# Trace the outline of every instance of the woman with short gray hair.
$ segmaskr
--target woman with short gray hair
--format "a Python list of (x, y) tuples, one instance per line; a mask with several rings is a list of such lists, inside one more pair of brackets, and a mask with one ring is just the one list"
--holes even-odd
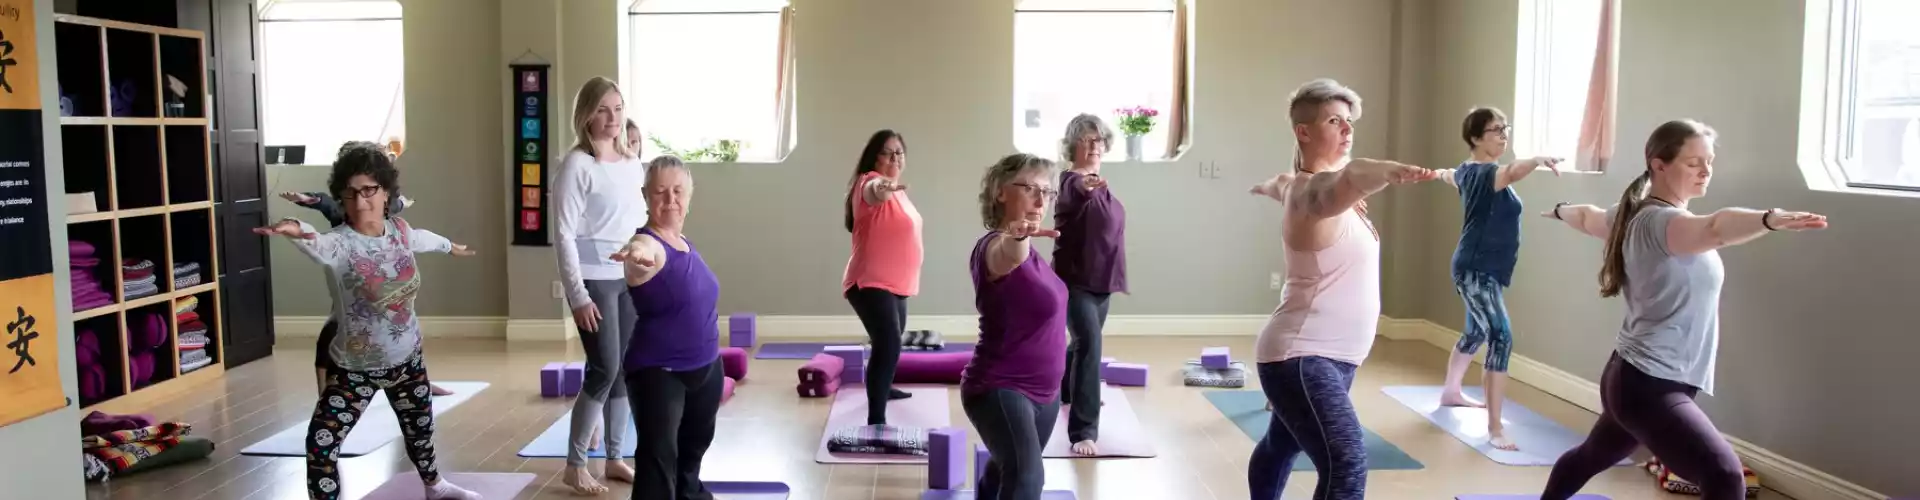
[(1068, 406), (1067, 437), (1075, 454), (1086, 456), (1097, 455), (1098, 422), (1101, 405), (1100, 361), (1102, 357), (1102, 329), (1107, 316), (1109, 296), (1127, 291), (1124, 238), (1125, 210), (1100, 173), (1104, 154), (1111, 149), (1113, 132), (1097, 115), (1081, 114), (1069, 121), (1062, 142), (1062, 157), (1069, 166), (1059, 177), (1060, 194), (1054, 210), (1055, 229), (1060, 233), (1053, 251), (1053, 268), (1068, 288), (1067, 328), (1072, 338), (1066, 352), (1065, 374), (1061, 386), (1061, 403)]

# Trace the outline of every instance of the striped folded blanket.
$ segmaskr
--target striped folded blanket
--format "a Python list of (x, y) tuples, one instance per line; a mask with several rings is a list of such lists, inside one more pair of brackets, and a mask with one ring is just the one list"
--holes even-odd
[(211, 360), (211, 356), (205, 349), (196, 349), (192, 350), (182, 351), (180, 358), (180, 363), (183, 367), (195, 365), (197, 363), (203, 363)]
[(174, 289), (178, 290), (200, 285), (202, 281), (201, 276), (198, 273), (185, 275), (176, 275), (173, 281)]
[(928, 455), (928, 430), (923, 428), (886, 425), (861, 425), (842, 429), (834, 433), (828, 441), (829, 452), (895, 455), (909, 455), (924, 456)]
[(1217, 369), (1204, 367), (1199, 360), (1188, 360), (1183, 367), (1183, 377), (1185, 386), (1238, 388), (1246, 386), (1247, 371), (1244, 362), (1238, 361), (1232, 362), (1228, 368)]
[(205, 331), (197, 333), (184, 333), (180, 334), (178, 344), (179, 349), (185, 350), (192, 349), (204, 349), (210, 340)]
[(938, 332), (929, 330), (911, 330), (903, 333), (902, 344), (903, 350), (916, 351), (943, 350), (945, 346), (944, 338)]
[(200, 264), (196, 262), (187, 262), (177, 263), (172, 267), (174, 276), (179, 276), (187, 274), (198, 274), (200, 269)]
[[(1702, 495), (1701, 490), (1698, 485), (1682, 478), (1668, 469), (1655, 457), (1642, 467), (1654, 476), (1658, 484), (1662, 489), (1672, 493), (1692, 495)], [(1760, 479), (1754, 471), (1742, 466), (1745, 485), (1745, 496), (1749, 498), (1757, 497), (1761, 488)]]
[(192, 428), (188, 423), (165, 422), (154, 426), (82, 437), (83, 451), (97, 458), (113, 473), (124, 471), (140, 461), (158, 454), (177, 445), (182, 437), (186, 436)]

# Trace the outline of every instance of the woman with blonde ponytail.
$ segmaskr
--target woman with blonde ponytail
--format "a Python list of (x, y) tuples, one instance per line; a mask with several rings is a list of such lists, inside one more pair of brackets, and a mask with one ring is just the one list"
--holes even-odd
[(1739, 457), (1693, 400), (1697, 393), (1712, 393), (1718, 337), (1717, 316), (1724, 269), (1716, 250), (1748, 242), (1770, 232), (1825, 229), (1825, 216), (1801, 212), (1728, 208), (1697, 216), (1686, 209), (1690, 200), (1704, 195), (1712, 176), (1715, 133), (1709, 126), (1693, 120), (1674, 120), (1661, 125), (1651, 134), (1644, 151), (1648, 169), (1630, 183), (1612, 211), (1589, 205), (1559, 204), (1542, 215), (1567, 222), (1570, 227), (1606, 241), (1605, 259), (1599, 277), (1602, 297), (1623, 296), (1628, 310), (1600, 383), (1603, 411), (1584, 443), (1565, 453), (1555, 464), (1541, 499), (1564, 500), (1574, 495), (1590, 478), (1633, 453), (1642, 443), (1676, 474), (1700, 485), (1703, 500), (1731, 500), (1744, 498), (1745, 486)]

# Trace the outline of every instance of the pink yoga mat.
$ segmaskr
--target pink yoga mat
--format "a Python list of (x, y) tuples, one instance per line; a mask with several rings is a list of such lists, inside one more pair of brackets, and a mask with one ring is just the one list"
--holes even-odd
[(1099, 412), (1097, 445), (1100, 451), (1097, 455), (1086, 456), (1074, 454), (1067, 436), (1066, 418), (1068, 407), (1063, 406), (1043, 454), (1044, 458), (1154, 458), (1157, 454), (1149, 436), (1145, 432), (1123, 391), (1115, 387), (1103, 384), (1101, 398), (1104, 405)]
[[(528, 473), (443, 473), (442, 478), (460, 487), (478, 493), (483, 499), (511, 499), (515, 497), (536, 479), (536, 475)], [(424, 486), (417, 473), (407, 472), (396, 475), (366, 496), (361, 500), (425, 500)]]
[[(839, 429), (866, 425), (868, 404), (864, 385), (851, 384), (842, 386), (836, 395), (816, 453), (816, 462), (832, 464), (840, 463), (877, 464), (925, 464), (929, 460), (927, 456), (832, 453), (827, 447), (829, 438)], [(890, 425), (917, 427), (928, 429), (949, 426), (951, 421), (948, 388), (943, 386), (911, 385), (897, 385), (894, 387), (914, 395), (910, 398), (890, 401), (887, 408), (887, 420)]]

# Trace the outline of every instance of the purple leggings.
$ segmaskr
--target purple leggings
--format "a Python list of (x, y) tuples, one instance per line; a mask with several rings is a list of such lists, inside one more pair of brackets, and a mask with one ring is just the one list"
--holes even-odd
[(1703, 500), (1735, 500), (1744, 498), (1745, 486), (1740, 460), (1728, 443), (1693, 400), (1698, 389), (1688, 385), (1647, 375), (1614, 353), (1606, 366), (1600, 383), (1603, 411), (1584, 442), (1559, 458), (1551, 472), (1542, 500), (1564, 500), (1570, 498), (1591, 478), (1629, 456), (1643, 444), (1677, 475), (1700, 486)]

